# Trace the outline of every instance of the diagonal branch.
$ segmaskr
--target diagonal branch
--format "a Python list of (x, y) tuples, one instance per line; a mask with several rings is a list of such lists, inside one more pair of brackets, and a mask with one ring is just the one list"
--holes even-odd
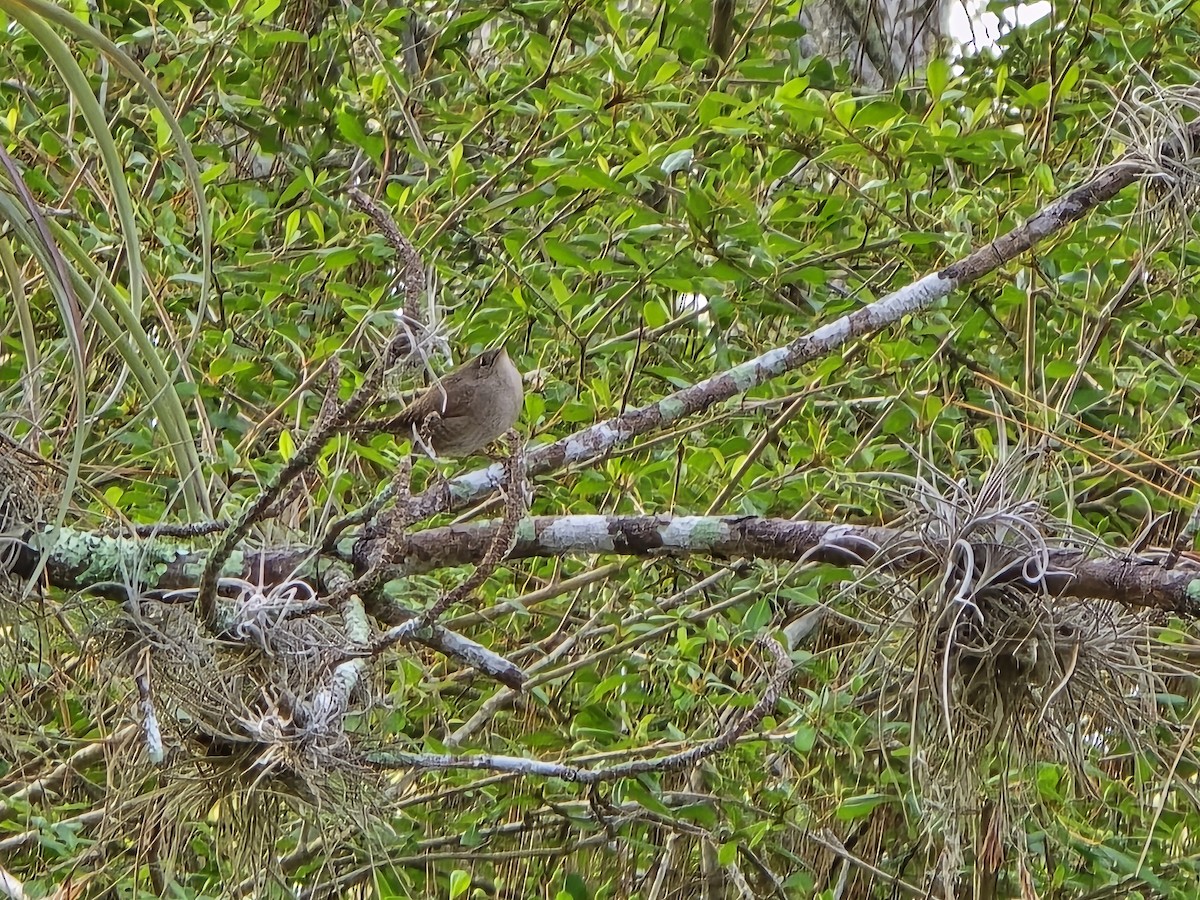
[(692, 768), (702, 760), (728, 749), (745, 733), (762, 722), (774, 706), (792, 670), (791, 661), (781, 646), (771, 638), (761, 636), (754, 642), (773, 659), (774, 666), (763, 694), (757, 702), (720, 735), (682, 751), (664, 756), (587, 769), (569, 765), (524, 758), (488, 755), (457, 756), (423, 753), (388, 752), (372, 754), (367, 761), (381, 768), (407, 768), (433, 770), (462, 769), (477, 769), (554, 778), (581, 784), (592, 785), (646, 774)]
[[(655, 402), (601, 422), (555, 442), (532, 450), (527, 456), (527, 474), (531, 476), (596, 459), (644, 434), (652, 433), (763, 384), (810, 361), (829, 354), (854, 339), (874, 334), (907, 316), (925, 309), (960, 287), (975, 282), (1086, 215), (1152, 169), (1150, 163), (1142, 156), (1127, 155), (1099, 172), (1095, 177), (1046, 206), (1021, 226), (974, 251), (961, 260), (791, 342)], [(419, 521), (451, 508), (462, 508), (501, 486), (503, 467), (497, 464), (453, 479), (448, 490), (428, 490), (397, 505), (408, 521)], [(1189, 125), (1185, 136), (1194, 143), (1200, 141), (1200, 120)], [(1175, 142), (1168, 142), (1163, 151), (1169, 153)]]

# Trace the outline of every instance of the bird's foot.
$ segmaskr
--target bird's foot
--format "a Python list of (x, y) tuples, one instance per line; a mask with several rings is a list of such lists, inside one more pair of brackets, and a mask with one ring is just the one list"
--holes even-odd
[(511, 429), (493, 441), (484, 449), (484, 455), (492, 462), (503, 462), (512, 458), (514, 454), (522, 449), (523, 445), (519, 435), (515, 429)]

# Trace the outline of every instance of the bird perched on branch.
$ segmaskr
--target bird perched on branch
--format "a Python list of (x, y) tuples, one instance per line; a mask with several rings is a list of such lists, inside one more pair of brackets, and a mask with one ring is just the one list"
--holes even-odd
[(357, 431), (388, 432), (412, 439), (415, 444), (424, 445), (439, 457), (463, 457), (471, 455), (502, 435), (516, 422), (523, 407), (523, 378), (502, 346), (486, 351), (433, 384), (394, 417), (362, 423)]

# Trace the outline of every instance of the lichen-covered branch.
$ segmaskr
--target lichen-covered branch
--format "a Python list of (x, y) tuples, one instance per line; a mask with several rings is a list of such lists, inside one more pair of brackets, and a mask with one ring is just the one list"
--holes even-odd
[[(929, 552), (914, 546), (904, 529), (742, 516), (734, 517), (610, 516), (535, 517), (522, 522), (509, 559), (590, 554), (653, 556), (705, 556), (722, 559), (744, 558), (811, 562), (842, 566), (885, 564), (892, 571), (913, 570), (937, 562)], [(1044, 589), (1052, 595), (1115, 601), (1127, 606), (1159, 609), (1200, 616), (1200, 573), (1195, 569), (1166, 569), (1159, 557), (1109, 554), (1092, 558), (1079, 549), (1052, 550), (1048, 568), (1037, 585), (1027, 581), (1020, 565), (998, 576), (1028, 587)], [(399, 577), (467, 563), (482, 557), (498, 524), (489, 521), (431, 529), (409, 536), (406, 556), (388, 575)], [(900, 555), (893, 548), (904, 546)]]
[[(358, 684), (365, 669), (365, 659), (360, 657), (342, 661), (335, 666), (325, 682), (304, 705), (308, 720), (315, 726), (330, 731), (341, 730), (345, 712), (349, 707), (351, 693)], [(367, 645), (371, 637), (371, 630), (361, 600), (356, 594), (340, 591), (350, 580), (350, 576), (338, 568), (330, 571), (325, 579), (336, 592), (341, 592), (345, 595), (338, 605), (343, 621), (343, 631), (354, 647), (361, 648)]]
[[(810, 361), (832, 353), (854, 339), (873, 334), (911, 314), (926, 309), (955, 290), (980, 279), (1081, 218), (1118, 193), (1152, 168), (1148, 161), (1129, 155), (1100, 171), (1095, 177), (1045, 207), (1022, 225), (950, 265), (780, 347), (649, 404), (595, 424), (559, 441), (530, 450), (526, 466), (530, 476), (561, 469), (570, 464), (596, 459), (642, 435), (650, 434), (763, 384)], [(408, 521), (419, 521), (449, 508), (461, 508), (501, 486), (504, 467), (495, 465), (454, 478), (448, 492), (430, 489), (397, 505)], [(1186, 129), (1186, 140), (1200, 140), (1200, 121)]]
[[(177, 542), (95, 534), (64, 528), (31, 538), (12, 566), (13, 573), (27, 578), (45, 553), (48, 582), (63, 591), (82, 591), (122, 603), (134, 594), (175, 603), (195, 603), (195, 590), (206, 557)], [(321, 586), (321, 566), (309, 547), (285, 547), (266, 551), (233, 551), (220, 570), (220, 579), (253, 579), (266, 585), (280, 584), (301, 577)], [(519, 667), (472, 640), (441, 626), (433, 625), (413, 633), (410, 640), (475, 669), (509, 687), (520, 690), (527, 677)], [(364, 600), (368, 613), (384, 625), (395, 626), (421, 614), (377, 596)]]
[[(908, 533), (901, 528), (845, 525), (826, 522), (741, 516), (733, 517), (612, 516), (586, 515), (537, 517), (521, 521), (508, 559), (594, 554), (633, 556), (705, 556), (718, 559), (751, 558), (855, 566), (878, 563), (879, 548), (896, 547)], [(86, 590), (118, 600), (126, 598), (125, 573), (140, 571), (135, 588), (145, 594), (194, 590), (204, 557), (170, 542), (99, 536), (63, 529), (54, 542), (46, 545), (49, 582), (65, 590)], [(1121, 554), (1089, 555), (1078, 549), (1059, 549), (1052, 551), (1042, 585), (1051, 595), (1116, 601), (1124, 605), (1200, 615), (1200, 575), (1194, 567), (1165, 567), (1166, 556)], [(491, 545), (500, 522), (492, 521), (432, 528), (407, 536), (401, 558), (379, 577), (385, 580), (480, 562)], [(310, 548), (297, 547), (233, 554), (222, 569), (222, 578), (253, 577), (269, 583), (313, 574), (318, 567)], [(477, 667), (475, 643), (435, 626), (419, 631), (419, 643)], [(392, 627), (422, 614), (380, 596), (364, 598), (369, 615)], [(906, 545), (905, 555), (887, 554), (887, 564), (894, 572), (935, 563), (927, 553)], [(517, 668), (507, 664), (489, 674), (516, 688), (524, 681)], [(25, 576), (37, 558), (29, 554), (15, 572)], [(1014, 583), (1023, 576), (1015, 570), (1009, 574)]]

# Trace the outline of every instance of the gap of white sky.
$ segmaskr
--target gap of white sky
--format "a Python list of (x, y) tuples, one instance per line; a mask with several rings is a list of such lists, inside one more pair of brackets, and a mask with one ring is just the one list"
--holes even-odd
[(985, 51), (992, 51), (1000, 36), (1019, 26), (1026, 26), (1049, 14), (1053, 8), (1050, 0), (1013, 4), (999, 14), (979, 9), (985, 5), (984, 0), (956, 0), (950, 7), (948, 26), (949, 33), (959, 46), (954, 50), (954, 56)]

